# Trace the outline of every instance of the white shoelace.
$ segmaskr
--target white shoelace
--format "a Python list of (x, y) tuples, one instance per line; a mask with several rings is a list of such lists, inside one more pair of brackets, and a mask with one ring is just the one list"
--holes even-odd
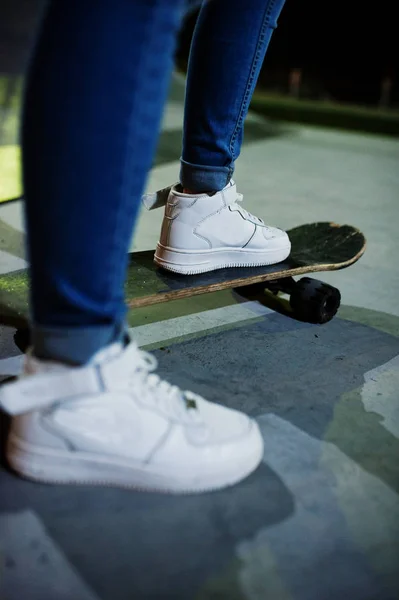
[(137, 385), (139, 381), (142, 385), (140, 392), (145, 401), (150, 403), (154, 406), (162, 407), (170, 416), (185, 420), (189, 419), (191, 421), (198, 418), (198, 412), (195, 400), (187, 397), (183, 391), (177, 386), (169, 383), (154, 372), (158, 365), (157, 359), (151, 354), (142, 350), (137, 349), (134, 358), (134, 366), (132, 370), (132, 374), (131, 385), (137, 394)]
[(240, 206), (237, 205), (243, 201), (243, 194), (237, 192), (237, 195), (235, 201), (232, 205), (236, 204), (243, 215), (245, 217), (253, 221), (254, 222), (264, 226), (265, 224), (263, 220), (255, 216), (251, 213)]

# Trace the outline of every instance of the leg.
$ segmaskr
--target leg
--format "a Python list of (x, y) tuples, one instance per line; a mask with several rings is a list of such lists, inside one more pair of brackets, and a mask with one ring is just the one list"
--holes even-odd
[(183, 187), (198, 192), (220, 190), (228, 184), (234, 171), (234, 162), (240, 154), (243, 135), (244, 121), (267, 49), (285, 0), (214, 0), (203, 4), (196, 26), (191, 48), (187, 80), (182, 160), (180, 179)]
[(238, 412), (205, 402), (201, 397), (172, 386), (153, 373), (157, 361), (123, 336), (124, 305), (123, 294), (127, 250), (138, 203), (151, 162), (170, 70), (175, 36), (184, 0), (70, 0), (69, 4), (58, 0), (51, 3), (37, 46), (26, 94), (23, 135), (24, 175), (27, 220), (32, 279), (33, 351), (26, 358), (23, 378), (0, 389), (0, 405), (14, 416), (6, 453), (12, 468), (27, 477), (47, 482), (104, 484), (153, 490), (194, 492), (224, 487), (244, 478), (257, 467), (263, 456), (263, 442), (256, 423)]
[(76, 364), (87, 362), (97, 350), (120, 336), (125, 314), (123, 291), (128, 247), (143, 188), (152, 159), (172, 65), (172, 58), (184, 0), (174, 0), (166, 4), (163, 0), (71, 0), (66, 11), (63, 2), (52, 2), (44, 22), (31, 67), (26, 90), (22, 137), (28, 242), (31, 265), (33, 337), (36, 356), (55, 358)]
[(166, 269), (183, 274), (193, 274), (227, 267), (268, 265), (282, 261), (290, 254), (290, 244), (287, 234), (279, 229), (270, 227), (239, 205), (242, 199), (232, 179), (234, 163), (240, 152), (242, 142), (244, 121), (265, 54), (283, 4), (284, 0), (214, 0), (203, 4), (193, 38), (188, 70), (180, 179), (181, 185), (171, 188), (160, 238), (155, 255), (155, 262)]

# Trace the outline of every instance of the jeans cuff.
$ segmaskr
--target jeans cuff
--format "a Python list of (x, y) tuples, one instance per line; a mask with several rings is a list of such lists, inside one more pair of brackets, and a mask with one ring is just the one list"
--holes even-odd
[(83, 327), (60, 327), (33, 325), (31, 341), (34, 355), (40, 359), (57, 361), (77, 366), (87, 364), (98, 351), (112, 343), (119, 342), (123, 343), (127, 334), (127, 326), (124, 322), (121, 324), (98, 325)]
[(184, 188), (198, 192), (220, 191), (227, 185), (232, 177), (234, 170), (234, 164), (225, 167), (221, 166), (214, 166), (198, 165), (189, 163), (181, 158), (180, 161), (181, 165), (180, 170), (180, 183)]

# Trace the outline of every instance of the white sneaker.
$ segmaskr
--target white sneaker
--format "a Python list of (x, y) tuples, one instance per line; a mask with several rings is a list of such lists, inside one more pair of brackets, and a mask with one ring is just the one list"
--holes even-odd
[(7, 455), (10, 465), (21, 475), (43, 482), (115, 485), (140, 489), (177, 493), (201, 492), (231, 485), (246, 477), (259, 465), (263, 455), (263, 442), (257, 423), (243, 414), (209, 402), (191, 392), (184, 392), (153, 374), (157, 360), (131, 342), (126, 348), (115, 344), (99, 352), (89, 365), (81, 367), (71, 367), (56, 363), (42, 361), (28, 355), (26, 359), (24, 373), (20, 379), (0, 388), (0, 404), (9, 413), (15, 415), (8, 440)]
[(279, 229), (267, 226), (262, 219), (255, 217), (240, 206), (243, 196), (237, 193), (235, 182), (230, 182), (223, 190), (211, 196), (207, 194), (189, 195), (178, 191), (178, 185), (162, 190), (156, 194), (148, 194), (143, 197), (143, 204), (150, 209), (166, 204), (160, 240), (157, 246), (154, 259), (156, 264), (168, 270), (183, 274), (195, 274), (227, 267), (247, 267), (274, 264), (283, 261), (290, 253), (291, 245), (287, 234)]

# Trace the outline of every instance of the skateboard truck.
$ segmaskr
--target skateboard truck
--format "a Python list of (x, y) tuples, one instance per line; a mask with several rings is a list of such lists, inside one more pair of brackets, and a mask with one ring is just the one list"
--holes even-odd
[(340, 291), (336, 288), (319, 280), (307, 277), (303, 277), (299, 281), (295, 281), (293, 277), (288, 277), (279, 279), (255, 284), (256, 288), (263, 291), (268, 290), (276, 295), (280, 292), (290, 295), (290, 305), (294, 316), (301, 321), (318, 324), (322, 324), (331, 320), (337, 312), (340, 305), (341, 297)]

